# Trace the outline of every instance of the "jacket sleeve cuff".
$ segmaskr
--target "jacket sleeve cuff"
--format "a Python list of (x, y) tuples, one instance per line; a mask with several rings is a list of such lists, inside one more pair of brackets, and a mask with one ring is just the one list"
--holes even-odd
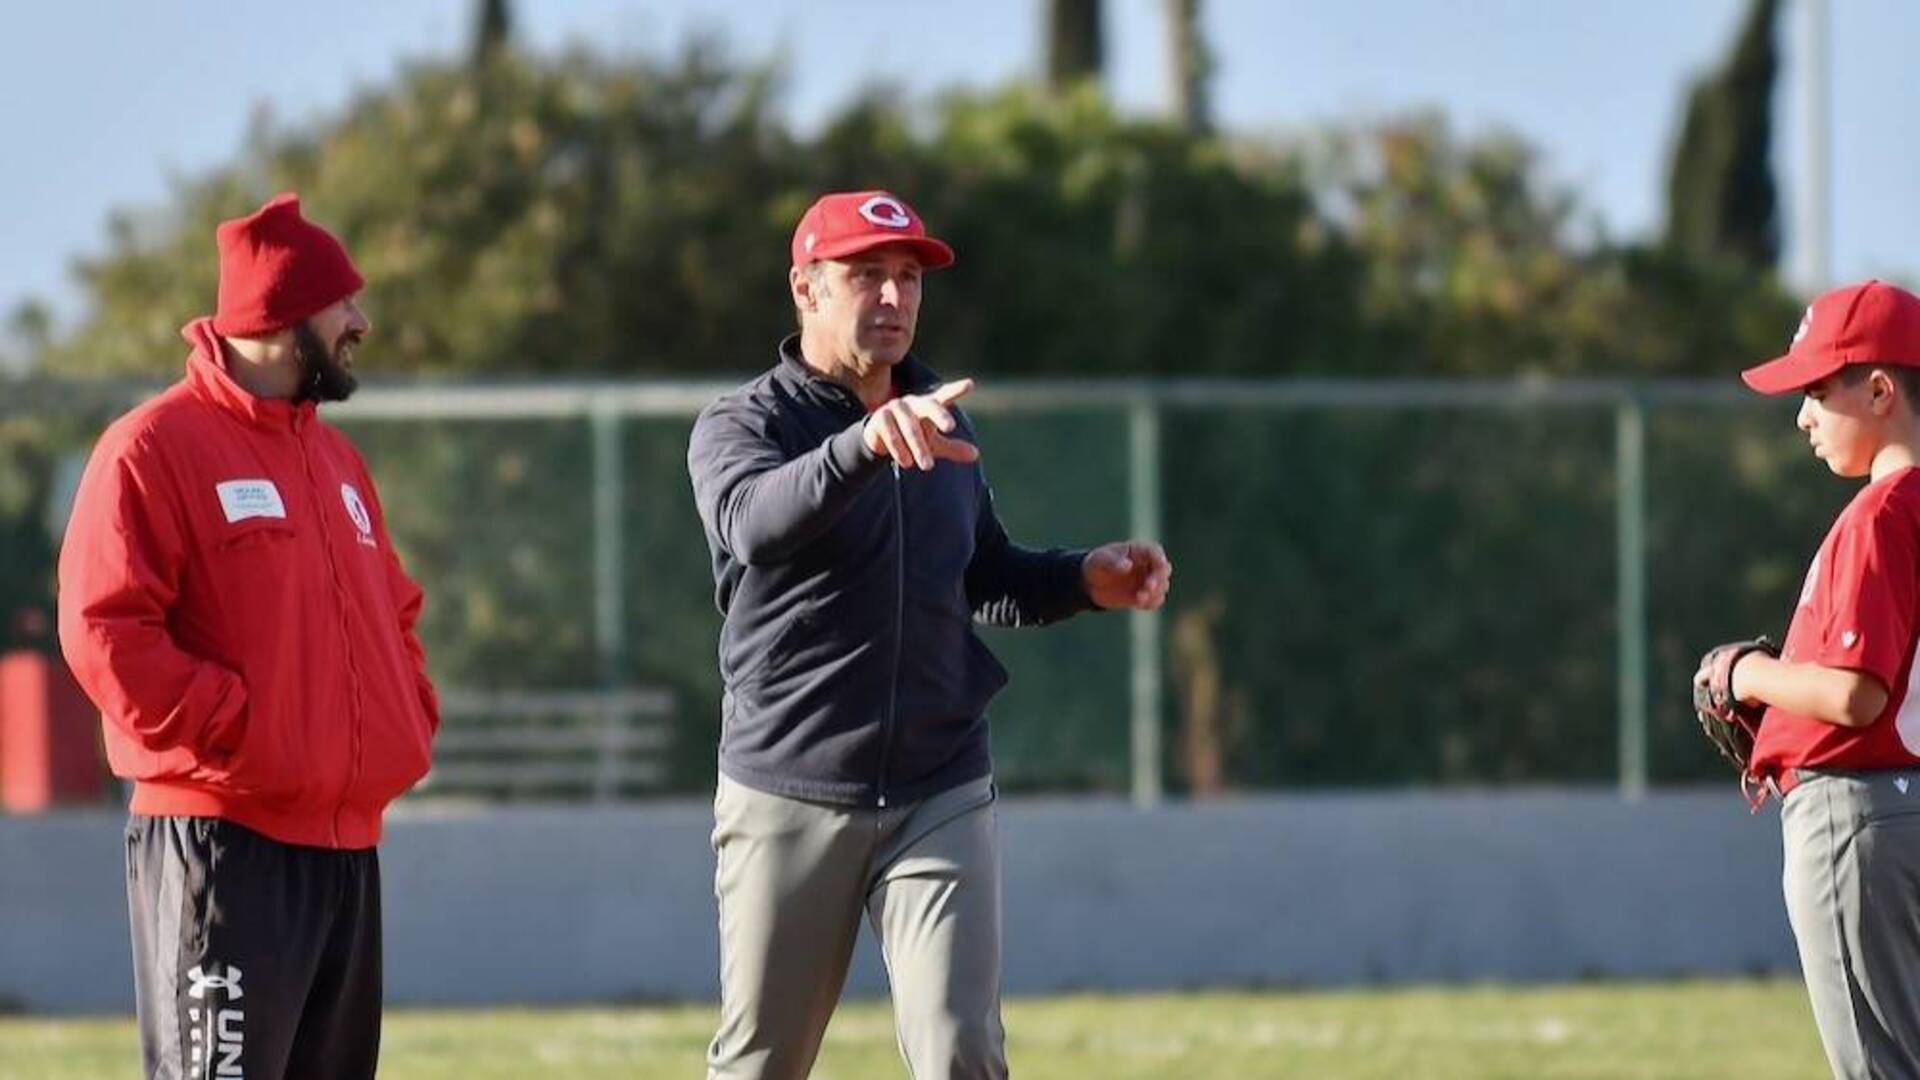
[(826, 444), (826, 454), (836, 473), (847, 478), (855, 478), (874, 471), (883, 464), (884, 459), (873, 453), (865, 443), (864, 434), (864, 421), (857, 422), (831, 438)]
[(1091, 549), (1068, 549), (1061, 552), (1061, 580), (1058, 593), (1062, 598), (1063, 616), (1077, 614), (1098, 609), (1087, 589), (1085, 573), (1085, 561)]

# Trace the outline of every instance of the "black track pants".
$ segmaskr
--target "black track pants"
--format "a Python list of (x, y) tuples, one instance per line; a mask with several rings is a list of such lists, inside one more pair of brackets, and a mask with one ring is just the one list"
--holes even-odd
[(374, 1077), (378, 1057), (382, 999), (380, 885), (376, 850), (339, 851), (282, 844), (224, 819), (134, 816), (126, 829), (127, 871), (137, 1006), (146, 1077), (156, 1080), (244, 1077), (248, 1080), (349, 1080)]

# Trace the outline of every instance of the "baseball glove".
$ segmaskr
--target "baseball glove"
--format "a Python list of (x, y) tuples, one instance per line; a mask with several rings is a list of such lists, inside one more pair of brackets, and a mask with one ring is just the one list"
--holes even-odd
[(1779, 650), (1768, 638), (1760, 638), (1720, 645), (1707, 652), (1700, 663), (1700, 669), (1706, 673), (1705, 683), (1696, 682), (1693, 688), (1693, 703), (1701, 727), (1708, 740), (1739, 772), (1743, 778), (1747, 776), (1754, 744), (1764, 709), (1759, 706), (1742, 703), (1733, 696), (1730, 676), (1739, 659), (1757, 652), (1778, 658)]

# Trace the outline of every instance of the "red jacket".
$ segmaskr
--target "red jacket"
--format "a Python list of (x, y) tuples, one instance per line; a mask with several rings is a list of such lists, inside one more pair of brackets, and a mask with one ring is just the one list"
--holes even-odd
[(115, 774), (134, 780), (133, 813), (227, 818), (286, 843), (344, 849), (373, 847), (379, 840), (384, 808), (425, 774), (439, 709), (414, 629), (423, 595), (403, 571), (386, 534), (383, 514), (365, 465), (344, 435), (318, 419), (313, 405), (256, 398), (231, 380), (208, 319), (183, 332), (194, 348), (183, 380), (112, 424), (96, 444), (80, 485), (59, 564), (59, 631), (65, 658), (103, 715), (106, 750)]

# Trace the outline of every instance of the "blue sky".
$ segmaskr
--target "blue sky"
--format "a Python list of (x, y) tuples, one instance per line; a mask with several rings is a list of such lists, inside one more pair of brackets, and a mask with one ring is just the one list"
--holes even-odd
[[(384, 81), (406, 60), (463, 50), (469, 31), (471, 0), (348, 0), (306, 5), (79, 0), (17, 6), (0, 47), (0, 129), (9, 134), (10, 167), (0, 171), (0, 203), (9, 208), (0, 255), (0, 314), (30, 295), (52, 300), (70, 318), (79, 300), (67, 270), (74, 256), (103, 249), (108, 211), (164, 207), (171, 177), (198, 174), (231, 159), (258, 107), (292, 123), (339, 108), (356, 87)], [(1214, 95), (1221, 123), (1235, 131), (1289, 134), (1325, 122), (1438, 106), (1467, 131), (1510, 128), (1544, 149), (1551, 175), (1578, 188), (1615, 236), (1643, 235), (1659, 227), (1663, 167), (1685, 80), (1720, 57), (1745, 6), (1735, 0), (1205, 0), (1205, 29), (1221, 63)], [(692, 30), (717, 29), (747, 58), (779, 53), (789, 61), (788, 111), (798, 125), (814, 125), (864, 83), (880, 77), (918, 94), (957, 84), (992, 84), (1035, 71), (1040, 53), (1040, 0), (730, 0), (518, 0), (514, 10), (522, 40), (543, 49), (580, 39), (611, 50), (670, 51)], [(1878, 273), (1920, 281), (1920, 82), (1903, 74), (1920, 54), (1920, 7), (1911, 0), (1832, 0), (1833, 275), (1842, 281)], [(1158, 111), (1165, 100), (1160, 0), (1107, 0), (1110, 92), (1128, 111)], [(1782, 166), (1797, 152), (1797, 103), (1783, 93)], [(1792, 173), (1782, 170), (1783, 199), (1792, 199)]]

